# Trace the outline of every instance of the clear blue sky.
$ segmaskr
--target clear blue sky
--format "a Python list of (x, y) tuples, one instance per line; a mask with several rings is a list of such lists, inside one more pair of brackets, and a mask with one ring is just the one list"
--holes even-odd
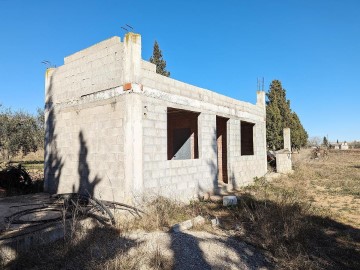
[(331, 141), (360, 140), (360, 41), (360, 0), (264, 0), (212, 1), (208, 0), (156, 1), (137, 0), (133, 1), (88, 0), (84, 1), (0, 0), (0, 103), (14, 109), (21, 109), (34, 113), (37, 107), (44, 107), (44, 65), (39, 63), (46, 59), (59, 66), (63, 64), (63, 57), (115, 35), (123, 37), (125, 33), (120, 27), (126, 24), (132, 25), (142, 36), (143, 58), (149, 60), (154, 40), (158, 40), (172, 78), (202, 87), (242, 100), (254, 103), (256, 98), (257, 77), (264, 77), (266, 91), (273, 79), (280, 79), (291, 102), (291, 107), (299, 116), (310, 136), (328, 136)]

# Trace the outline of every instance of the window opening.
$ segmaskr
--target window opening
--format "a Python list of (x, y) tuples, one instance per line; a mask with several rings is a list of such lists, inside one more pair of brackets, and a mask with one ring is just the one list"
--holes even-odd
[(254, 126), (255, 124), (243, 121), (241, 121), (241, 155), (254, 155), (254, 151), (253, 134)]
[(190, 111), (172, 108), (167, 108), (167, 134), (168, 160), (175, 160), (194, 159), (198, 159), (198, 117), (199, 113)]

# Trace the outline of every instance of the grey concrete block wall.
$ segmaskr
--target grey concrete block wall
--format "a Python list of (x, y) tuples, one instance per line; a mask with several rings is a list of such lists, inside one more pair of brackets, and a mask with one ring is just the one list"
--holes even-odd
[[(216, 115), (208, 113), (201, 113), (198, 120), (199, 136), (199, 159), (177, 160), (168, 160), (167, 151), (167, 108), (176, 106), (176, 104), (153, 98), (142, 96), (143, 126), (143, 139), (144, 143), (143, 154), (144, 158), (143, 163), (143, 174), (144, 192), (149, 195), (162, 195), (182, 200), (186, 200), (193, 199), (200, 192), (204, 192), (213, 191), (216, 174), (215, 168), (216, 166), (216, 139), (214, 133), (216, 134)], [(191, 109), (196, 112), (198, 108), (182, 107), (180, 109)]]
[[(60, 108), (54, 108), (54, 113), (56, 116), (53, 133), (57, 135), (55, 135), (56, 144), (48, 143), (46, 151), (45, 177), (46, 181), (46, 189), (53, 193), (61, 193), (78, 192), (93, 195), (99, 198), (115, 199), (123, 201), (125, 199), (124, 150), (124, 112), (125, 102), (123, 97), (118, 97), (107, 100), (107, 102), (100, 101), (74, 106), (64, 106)], [(56, 159), (60, 160), (59, 165), (53, 168), (50, 154), (56, 155)]]
[[(143, 97), (142, 102), (144, 118), (143, 122), (144, 158), (144, 189), (147, 194), (160, 194), (179, 199), (188, 200), (206, 192), (214, 193), (218, 192), (217, 173), (216, 117), (217, 116), (229, 117), (228, 132), (228, 164), (229, 178), (228, 189), (236, 188), (251, 183), (255, 177), (261, 177), (266, 173), (265, 130), (265, 121), (249, 116), (241, 119), (236, 115), (223, 114), (228, 109), (219, 107), (216, 111), (205, 109), (211, 106), (205, 102), (192, 102), (185, 105), (180, 104), (181, 96), (168, 94), (166, 100), (151, 96)], [(168, 107), (192, 111), (200, 113), (198, 120), (199, 138), (199, 159), (179, 160), (167, 160), (167, 111)], [(241, 156), (240, 141), (240, 120), (249, 121), (255, 124), (254, 139), (254, 156)], [(142, 94), (148, 95), (146, 88)]]
[[(92, 195), (105, 199), (134, 203), (145, 196), (162, 195), (182, 200), (188, 200), (206, 192), (214, 193), (218, 191), (217, 170), (216, 116), (227, 117), (227, 165), (229, 182), (226, 186), (229, 190), (252, 182), (254, 177), (264, 175), (266, 171), (265, 113), (264, 94), (259, 92), (256, 105), (230, 98), (211, 91), (190, 85), (155, 73), (155, 65), (141, 59), (141, 36), (129, 32), (122, 43), (116, 36), (65, 58), (64, 65), (56, 69), (47, 71), (46, 84), (46, 121), (47, 125), (46, 140), (45, 183), (46, 190), (59, 193), (83, 190), (91, 190)], [(174, 108), (198, 112), (198, 158), (185, 160), (168, 160), (167, 145), (167, 108)], [(241, 156), (241, 121), (254, 123), (253, 135), (254, 155)]]
[(276, 152), (276, 171), (279, 173), (291, 173), (292, 171), (292, 167), (291, 152), (287, 150), (281, 150)]
[(100, 90), (109, 89), (122, 85), (123, 77), (124, 46), (123, 45), (118, 37), (113, 37), (65, 58), (64, 61), (65, 65), (56, 68), (53, 74), (51, 83), (53, 90), (47, 94), (51, 94), (53, 103), (60, 103), (68, 100), (75, 99), (80, 97)]

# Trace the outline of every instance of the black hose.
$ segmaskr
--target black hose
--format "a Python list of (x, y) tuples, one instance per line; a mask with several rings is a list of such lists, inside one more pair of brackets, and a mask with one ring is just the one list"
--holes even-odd
[[(66, 193), (62, 194), (54, 194), (49, 197), (59, 200), (63, 200), (63, 204), (59, 204), (58, 201), (47, 203), (37, 203), (12, 207), (17, 207), (34, 205), (40, 205), (40, 207), (33, 208), (19, 211), (9, 216), (5, 217), (5, 222), (15, 224), (37, 224), (58, 221), (65, 219), (71, 218), (74, 210), (75, 209), (80, 206), (81, 214), (89, 216), (89, 213), (93, 210), (101, 212), (103, 215), (107, 215), (110, 218), (98, 217), (107, 222), (110, 221), (112, 225), (116, 225), (115, 219), (109, 208), (119, 206), (123, 208), (131, 213), (134, 212), (140, 217), (141, 217), (140, 213), (145, 214), (145, 212), (135, 207), (123, 203), (101, 200), (95, 198), (85, 194), (73, 193)], [(24, 220), (20, 218), (30, 214), (42, 212), (48, 212), (46, 211), (61, 212), (62, 216), (35, 220)]]

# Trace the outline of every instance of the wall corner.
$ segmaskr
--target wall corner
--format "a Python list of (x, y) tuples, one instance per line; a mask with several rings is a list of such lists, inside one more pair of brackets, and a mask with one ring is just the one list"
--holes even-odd
[(52, 92), (52, 77), (56, 69), (57, 68), (47, 68), (45, 74), (45, 103), (47, 103), (51, 97), (53, 93)]

